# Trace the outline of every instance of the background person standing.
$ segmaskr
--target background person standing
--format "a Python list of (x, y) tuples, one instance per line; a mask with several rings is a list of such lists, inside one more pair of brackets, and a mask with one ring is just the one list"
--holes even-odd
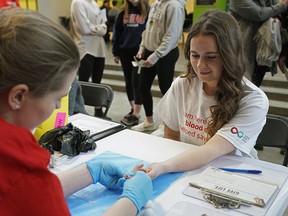
[(127, 96), (131, 107), (131, 111), (126, 115), (124, 117), (121, 122), (128, 126), (132, 126), (139, 123), (139, 117), (142, 104), (142, 99), (139, 92), (138, 84), (139, 76), (137, 73), (138, 68), (134, 67), (131, 62), (135, 61), (134, 58), (138, 52), (142, 37), (140, 36), (145, 29), (148, 13), (148, 9), (149, 7), (146, 0), (126, 0), (125, 4), (120, 10), (119, 16), (117, 16), (113, 32), (113, 40), (112, 38), (113, 47), (112, 51), (113, 53), (115, 64), (121, 62), (121, 64), (125, 79), (125, 84)]
[(176, 62), (179, 56), (178, 41), (182, 35), (183, 25), (185, 17), (185, 13), (184, 9), (186, 2), (185, 0), (156, 0), (151, 6), (145, 31), (142, 33), (142, 41), (137, 56), (140, 59), (145, 59), (140, 75), (139, 87), (143, 102), (146, 118), (142, 123), (131, 128), (133, 130), (140, 131), (155, 130), (155, 127), (153, 117), (153, 100), (151, 92), (151, 87), (156, 75), (157, 75), (160, 89), (163, 96), (169, 88), (174, 78), (174, 71)]
[(112, 29), (114, 28), (114, 24), (117, 16), (119, 12), (119, 9), (117, 7), (117, 1), (115, 0), (112, 1), (112, 6), (108, 12), (108, 16), (107, 16), (109, 24), (110, 22), (111, 28)]
[[(277, 16), (286, 11), (288, 3), (288, 0), (284, 0), (280, 3), (274, 4), (274, 0), (265, 1), (263, 0), (244, 0), (240, 1), (234, 0), (230, 0), (230, 10), (232, 14), (236, 19), (239, 23), (243, 42), (243, 48), (246, 56), (247, 72), (246, 76), (257, 86), (259, 87), (261, 84), (267, 71), (271, 71), (270, 67), (258, 65), (256, 59), (256, 44), (254, 40), (255, 35), (258, 29), (265, 21), (271, 17)], [(263, 150), (263, 147), (257, 146), (254, 147), (258, 150)]]
[(288, 0), (284, 0), (280, 3), (274, 4), (274, 0), (244, 0), (240, 1), (236, 0), (230, 0), (230, 10), (232, 14), (238, 22), (240, 26), (243, 42), (243, 46), (245, 54), (247, 57), (247, 66), (249, 79), (251, 79), (254, 84), (259, 87), (260, 86), (267, 71), (271, 71), (269, 67), (265, 66), (257, 65), (256, 58), (256, 44), (254, 40), (254, 37), (258, 29), (265, 21), (271, 17), (275, 17), (279, 15), (284, 12), (287, 8), (288, 4)]
[[(103, 75), (106, 53), (107, 55), (107, 48), (103, 37), (107, 31), (107, 27), (105, 23), (106, 17), (102, 14), (98, 5), (95, 1), (91, 0), (73, 0), (71, 6), (71, 32), (73, 36), (75, 42), (78, 47), (80, 54), (81, 64), (79, 68), (79, 72), (78, 76), (80, 81), (89, 81), (90, 75), (93, 83), (100, 83)], [(101, 108), (95, 107), (95, 116), (103, 117), (103, 112)]]
[[(109, 2), (109, 0), (104, 0), (103, 4), (100, 8), (101, 10), (105, 9), (106, 11), (106, 16), (108, 19), (108, 12), (111, 8)], [(107, 18), (107, 21), (105, 23), (107, 27), (107, 31), (105, 35), (104, 36), (104, 40), (107, 41), (105, 42), (110, 41), (110, 32), (109, 32), (111, 28), (110, 29), (110, 24)]]

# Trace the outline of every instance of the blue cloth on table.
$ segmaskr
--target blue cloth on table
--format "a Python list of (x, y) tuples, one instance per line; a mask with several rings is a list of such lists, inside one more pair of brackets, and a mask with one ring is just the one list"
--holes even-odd
[[(111, 190), (102, 185), (98, 183), (97, 184), (91, 185), (81, 190), (66, 198), (70, 211), (73, 216), (88, 216), (92, 215), (94, 216), (101, 215), (111, 206), (117, 201), (123, 190)], [(142, 163), (146, 166), (150, 163), (145, 161), (133, 158), (128, 157), (110, 152), (105, 152), (91, 160), (110, 161), (120, 166), (129, 173), (133, 169), (135, 165)], [(184, 173), (174, 173), (172, 174), (165, 174), (160, 176), (153, 181), (153, 189), (152, 200), (156, 197), (172, 184), (176, 180)]]

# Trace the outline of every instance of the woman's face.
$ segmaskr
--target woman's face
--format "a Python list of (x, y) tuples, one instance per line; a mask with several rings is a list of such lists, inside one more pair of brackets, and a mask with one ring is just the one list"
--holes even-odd
[(193, 68), (200, 80), (207, 86), (216, 88), (217, 84), (221, 78), (223, 67), (222, 59), (219, 53), (216, 39), (214, 35), (197, 35), (192, 38), (190, 42), (190, 61)]
[(42, 97), (34, 97), (29, 91), (25, 102), (18, 111), (18, 115), (19, 117), (16, 123), (18, 125), (26, 128), (32, 130), (38, 126), (48, 118), (49, 118), (52, 113), (55, 109), (59, 109), (61, 106), (61, 99), (68, 94), (72, 83), (75, 78), (76, 71), (68, 74), (65, 81), (60, 89), (56, 91), (52, 91)]

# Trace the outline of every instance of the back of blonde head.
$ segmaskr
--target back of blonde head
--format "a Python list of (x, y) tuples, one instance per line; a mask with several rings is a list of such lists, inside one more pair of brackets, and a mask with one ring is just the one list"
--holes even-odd
[(12, 9), (1, 9), (0, 12), (0, 94), (8, 90), (12, 87), (18, 84), (24, 84), (28, 86), (33, 95), (39, 97), (51, 91), (58, 90), (67, 74), (77, 70), (79, 63), (79, 56), (78, 49), (69, 35), (63, 28), (37, 12), (26, 11), (17, 7)]

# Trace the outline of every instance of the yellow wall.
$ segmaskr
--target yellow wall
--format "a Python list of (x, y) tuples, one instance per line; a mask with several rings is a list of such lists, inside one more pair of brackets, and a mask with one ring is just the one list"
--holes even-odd
[(104, 0), (96, 0), (97, 3), (100, 8), (103, 4)]
[(191, 13), (195, 12), (194, 11), (194, 7), (195, 3), (194, 5), (194, 0), (187, 0), (186, 5), (186, 10), (188, 14)]
[(37, 11), (38, 9), (37, 0), (19, 0), (19, 1), (21, 8), (32, 10), (36, 10)]
[(38, 11), (42, 14), (46, 16), (56, 23), (60, 23), (60, 21), (59, 17), (69, 17), (70, 15), (70, 10), (71, 0), (38, 0)]

